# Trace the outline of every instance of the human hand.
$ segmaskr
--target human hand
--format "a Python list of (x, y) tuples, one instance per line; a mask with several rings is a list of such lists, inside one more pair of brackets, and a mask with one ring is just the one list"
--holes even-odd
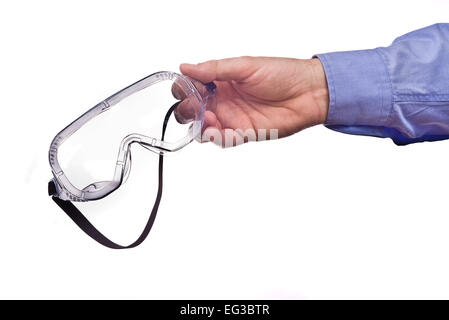
[[(295, 133), (313, 125), (322, 124), (326, 121), (329, 102), (328, 89), (324, 70), (319, 59), (301, 59), (257, 57), (240, 57), (209, 61), (195, 65), (191, 64), (181, 64), (180, 69), (183, 74), (205, 83), (214, 81), (217, 87), (216, 96), (217, 100), (216, 107), (212, 110), (205, 110), (202, 141), (212, 140), (216, 143), (225, 146), (237, 145), (252, 140), (263, 140), (273, 138), (267, 135), (273, 129), (277, 130), (277, 137), (281, 138)], [(175, 112), (178, 121), (189, 118), (188, 109), (181, 104)], [(217, 133), (226, 139), (216, 139)], [(265, 129), (267, 137), (260, 137), (265, 132), (259, 129)], [(251, 139), (251, 135), (247, 132), (253, 132), (255, 139)]]

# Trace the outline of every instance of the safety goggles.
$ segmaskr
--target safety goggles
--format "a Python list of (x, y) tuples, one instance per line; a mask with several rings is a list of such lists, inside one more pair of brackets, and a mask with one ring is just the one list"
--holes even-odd
[[(100, 243), (108, 247), (118, 249), (135, 247), (144, 241), (149, 233), (154, 222), (162, 195), (163, 156), (181, 149), (195, 139), (200, 139), (205, 110), (214, 108), (215, 100), (215, 83), (203, 84), (190, 78), (171, 72), (164, 71), (152, 74), (121, 90), (96, 105), (78, 118), (56, 135), (51, 144), (49, 152), (49, 161), (54, 178), (49, 182), (48, 190), (53, 199), (84, 232)], [(135, 242), (127, 246), (122, 246), (111, 241), (93, 226), (72, 202), (91, 201), (103, 198), (119, 188), (126, 180), (130, 173), (131, 165), (131, 147), (135, 143), (159, 155), (158, 189), (155, 203), (143, 232)], [(176, 120), (171, 116), (174, 112)]]

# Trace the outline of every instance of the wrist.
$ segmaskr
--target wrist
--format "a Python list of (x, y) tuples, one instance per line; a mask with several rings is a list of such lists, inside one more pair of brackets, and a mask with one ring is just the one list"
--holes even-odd
[(316, 58), (310, 59), (311, 71), (311, 93), (314, 100), (316, 104), (318, 116), (318, 124), (324, 124), (327, 118), (329, 107), (329, 101), (330, 103), (328, 85), (327, 83), (325, 71), (320, 59)]

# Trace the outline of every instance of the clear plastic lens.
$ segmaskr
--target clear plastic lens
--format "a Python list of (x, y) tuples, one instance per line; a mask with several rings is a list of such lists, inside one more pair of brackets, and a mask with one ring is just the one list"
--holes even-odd
[[(146, 137), (146, 141), (161, 140), (164, 118), (172, 105), (181, 100), (174, 116), (170, 117), (167, 127), (164, 142), (176, 147), (182, 147), (200, 133), (203, 114), (203, 103), (198, 95), (197, 90), (193, 90), (193, 85), (184, 78), (172, 77), (172, 79), (162, 79), (145, 84), (136, 83), (138, 90), (129, 94), (125, 89), (104, 101), (103, 111), (84, 124), (61, 144), (58, 151), (58, 157), (59, 163), (65, 175), (72, 185), (81, 190), (94, 183), (108, 182), (114, 178), (120, 148), (127, 136), (135, 134)], [(129, 173), (131, 152), (125, 156), (124, 171), (124, 177)], [(139, 143), (135, 143), (132, 148), (138, 147)], [(149, 148), (154, 152), (158, 149)]]

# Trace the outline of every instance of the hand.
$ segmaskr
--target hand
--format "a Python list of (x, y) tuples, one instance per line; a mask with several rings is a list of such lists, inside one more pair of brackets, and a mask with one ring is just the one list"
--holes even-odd
[[(226, 146), (239, 144), (251, 140), (241, 132), (254, 131), (257, 140), (268, 139), (271, 137), (260, 137), (260, 129), (265, 129), (268, 136), (270, 129), (276, 129), (279, 138), (287, 136), (314, 125), (322, 124), (326, 121), (329, 102), (328, 90), (324, 70), (319, 59), (307, 59), (303, 60), (284, 58), (252, 57), (240, 57), (209, 61), (195, 65), (191, 64), (181, 64), (180, 69), (183, 74), (205, 83), (214, 81), (217, 87), (217, 97), (216, 109), (205, 111), (203, 141), (208, 141), (218, 133), (227, 139), (231, 137), (231, 143), (226, 142)], [(179, 117), (183, 118), (183, 109), (179, 108), (177, 112)], [(225, 146), (224, 139), (219, 142), (214, 138), (215, 143)]]

